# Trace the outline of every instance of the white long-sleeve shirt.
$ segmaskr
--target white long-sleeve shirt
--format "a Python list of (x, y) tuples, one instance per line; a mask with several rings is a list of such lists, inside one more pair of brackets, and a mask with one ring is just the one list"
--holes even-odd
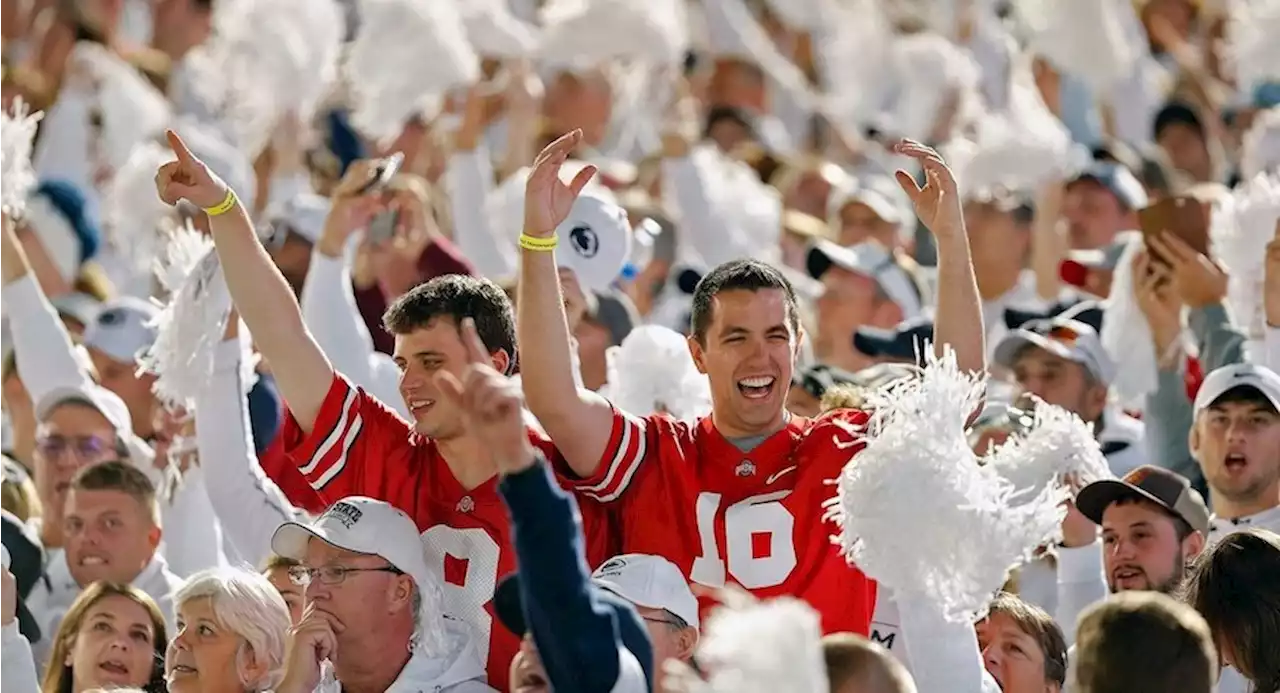
[(398, 388), (399, 371), (389, 356), (375, 349), (372, 338), (357, 305), (352, 287), (347, 252), (337, 258), (328, 257), (317, 250), (312, 253), (311, 263), (301, 294), (301, 306), (304, 322), (319, 346), (329, 359), (334, 369), (343, 374), (354, 384), (364, 389), (407, 419), (410, 415)]
[[(29, 274), (4, 286), (3, 300), (9, 317), (18, 373), (27, 389), (33, 403), (38, 403), (51, 392), (60, 388), (82, 388), (93, 384), (87, 369), (82, 363), (63, 323), (32, 275)], [(174, 553), (166, 557), (179, 575), (188, 575), (203, 569), (227, 564), (222, 549), (221, 529), (213, 515), (197, 469), (172, 496), (164, 490), (165, 478), (155, 467), (151, 458), (133, 459), (129, 461), (143, 471), (156, 487), (161, 503), (162, 526), (166, 531), (164, 551)], [(146, 448), (141, 442), (130, 450)]]
[(214, 375), (196, 401), (197, 445), (200, 459), (204, 460), (203, 471), (209, 500), (229, 539), (243, 561), (258, 566), (271, 554), (270, 539), (275, 529), (282, 523), (299, 519), (303, 513), (292, 506), (276, 484), (265, 475), (259, 464), (254, 445), (247, 404), (242, 394), (240, 363), (242, 353), (239, 340), (224, 340), (216, 350)]
[(517, 230), (504, 231), (501, 227), (502, 220), (491, 218), (490, 196), (494, 188), (494, 172), (487, 148), (482, 145), (470, 151), (458, 151), (451, 154), (447, 162), (444, 181), (446, 193), (450, 199), (455, 231), (453, 241), (472, 264), (478, 275), (499, 281), (517, 276), (518, 258), (516, 247)]
[(31, 645), (19, 629), (17, 618), (0, 630), (0, 688), (7, 692), (22, 693), (37, 693), (40, 689), (39, 680)]

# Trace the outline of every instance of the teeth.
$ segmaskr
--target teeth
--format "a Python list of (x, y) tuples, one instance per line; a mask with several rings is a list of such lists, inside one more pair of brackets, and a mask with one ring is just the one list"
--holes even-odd
[(93, 566), (105, 564), (105, 560), (103, 558), (95, 556), (86, 556), (81, 561), (81, 566)]
[(739, 381), (740, 384), (747, 387), (768, 387), (773, 383), (775, 379), (769, 376), (761, 376), (763, 377), (746, 378)]

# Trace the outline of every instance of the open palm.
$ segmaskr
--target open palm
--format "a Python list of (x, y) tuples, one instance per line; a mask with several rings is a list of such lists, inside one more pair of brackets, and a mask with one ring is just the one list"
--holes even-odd
[(919, 160), (924, 170), (927, 183), (921, 188), (908, 173), (900, 170), (896, 172), (896, 179), (911, 200), (918, 218), (934, 235), (949, 235), (964, 232), (962, 207), (954, 174), (939, 154), (932, 148), (912, 140), (904, 140), (892, 147), (894, 152)]
[(585, 186), (596, 173), (596, 167), (588, 165), (578, 172), (567, 186), (559, 177), (560, 168), (582, 139), (582, 130), (576, 130), (561, 137), (542, 150), (536, 159), (526, 183), (524, 209), (524, 234), (537, 237), (549, 237), (570, 212), (574, 202)]

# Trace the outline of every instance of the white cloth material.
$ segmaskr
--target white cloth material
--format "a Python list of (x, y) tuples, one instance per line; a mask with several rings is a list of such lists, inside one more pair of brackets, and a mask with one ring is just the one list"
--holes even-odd
[[(83, 588), (71, 575), (65, 551), (59, 551), (49, 560), (44, 578), (36, 583), (25, 603), (40, 627), (42, 636), (41, 640), (35, 647), (38, 666), (43, 666), (52, 650), (53, 642), (62, 619)], [(182, 579), (173, 573), (162, 555), (158, 552), (130, 584), (152, 598), (165, 618), (167, 632), (175, 632), (175, 618), (173, 595), (182, 585)]]
[(1052, 551), (1040, 556), (1020, 568), (1017, 575), (1017, 593), (1020, 598), (1043, 609), (1050, 614), (1055, 614), (1058, 603), (1058, 573), (1056, 551)]
[(1134, 257), (1143, 245), (1138, 242), (1130, 242), (1122, 254), (1115, 269), (1106, 319), (1103, 324), (1100, 336), (1103, 345), (1115, 363), (1116, 376), (1111, 386), (1120, 406), (1126, 410), (1139, 411), (1145, 409), (1145, 397), (1158, 388), (1157, 353), (1150, 327), (1135, 298), (1132, 267)]
[(270, 540), (275, 528), (284, 522), (305, 521), (304, 514), (292, 506), (276, 484), (267, 477), (259, 465), (255, 450), (247, 403), (241, 393), (240, 374), (241, 349), (237, 340), (225, 340), (217, 348), (214, 373), (206, 390), (198, 397), (195, 411), (198, 451), (206, 481), (208, 498), (231, 543), (242, 560), (253, 566), (260, 566), (270, 555)]
[(1109, 593), (1104, 574), (1103, 551), (1101, 541), (1096, 541), (1086, 546), (1072, 548), (1058, 547), (1057, 583), (1058, 587), (1057, 608), (1053, 613), (1063, 632), (1068, 646), (1075, 642), (1076, 630), (1080, 615), (1092, 604), (1106, 598)]
[(1254, 528), (1258, 528), (1280, 533), (1280, 503), (1272, 507), (1252, 515), (1231, 520), (1214, 517), (1211, 521), (1207, 545), (1211, 546), (1215, 544), (1228, 534), (1239, 531), (1244, 531)]
[[(471, 638), (469, 630), (459, 622), (450, 619), (447, 624), (449, 639), (454, 645), (443, 658), (431, 658), (416, 650), (385, 693), (491, 693), (495, 690), (487, 685), (484, 666)], [(336, 677), (331, 663), (326, 660), (322, 665), (322, 682), (315, 688), (315, 693), (342, 693), (342, 687)], [(640, 693), (645, 688), (629, 688), (622, 691)]]
[(501, 220), (490, 218), (489, 202), (493, 189), (493, 168), (487, 148), (482, 145), (471, 151), (456, 151), (449, 156), (445, 172), (445, 189), (449, 197), (454, 218), (454, 241), (460, 250), (471, 262), (479, 274), (495, 281), (511, 280), (517, 275), (518, 259), (516, 241), (520, 230), (501, 231)]
[(216, 567), (224, 567), (238, 563), (238, 551), (228, 552), (220, 517), (216, 515), (207, 490), (206, 475), (202, 465), (197, 463), (183, 473), (181, 481), (168, 501), (161, 503), (161, 524), (164, 533), (162, 542), (157, 552), (163, 555), (173, 573), (183, 579), (199, 571)]
[(1105, 450), (1109, 444), (1124, 443), (1128, 446), (1106, 455), (1107, 462), (1115, 476), (1122, 477), (1132, 470), (1149, 462), (1150, 458), (1146, 443), (1144, 422), (1128, 415), (1115, 405), (1109, 405), (1104, 412), (1102, 420), (1102, 428), (1098, 435), (1098, 442)]
[(351, 281), (349, 258), (360, 240), (358, 234), (351, 239), (342, 258), (329, 258), (317, 250), (313, 251), (309, 270), (301, 292), (301, 308), (304, 321), (311, 334), (336, 370), (407, 419), (411, 417), (399, 391), (399, 371), (390, 357), (374, 348), (372, 338), (356, 303)]
[(40, 690), (39, 682), (32, 648), (26, 637), (21, 634), (17, 617), (0, 631), (0, 689), (21, 693), (34, 693)]
[(920, 693), (998, 693), (999, 687), (985, 669), (974, 628), (969, 623), (949, 621), (935, 604), (919, 600), (899, 601), (896, 609), (900, 616), (901, 641), (891, 651), (901, 659), (903, 654), (908, 654), (913, 665), (907, 665)]
[(1263, 349), (1262, 347), (1260, 363), (1280, 373), (1280, 327), (1275, 327), (1268, 325), (1265, 327)]

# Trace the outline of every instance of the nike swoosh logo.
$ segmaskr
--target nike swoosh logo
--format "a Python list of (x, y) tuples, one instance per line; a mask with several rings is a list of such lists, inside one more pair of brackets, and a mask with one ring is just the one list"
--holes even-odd
[(771, 484), (782, 476), (796, 469), (795, 465), (783, 469), (769, 476), (764, 484), (769, 485)]

